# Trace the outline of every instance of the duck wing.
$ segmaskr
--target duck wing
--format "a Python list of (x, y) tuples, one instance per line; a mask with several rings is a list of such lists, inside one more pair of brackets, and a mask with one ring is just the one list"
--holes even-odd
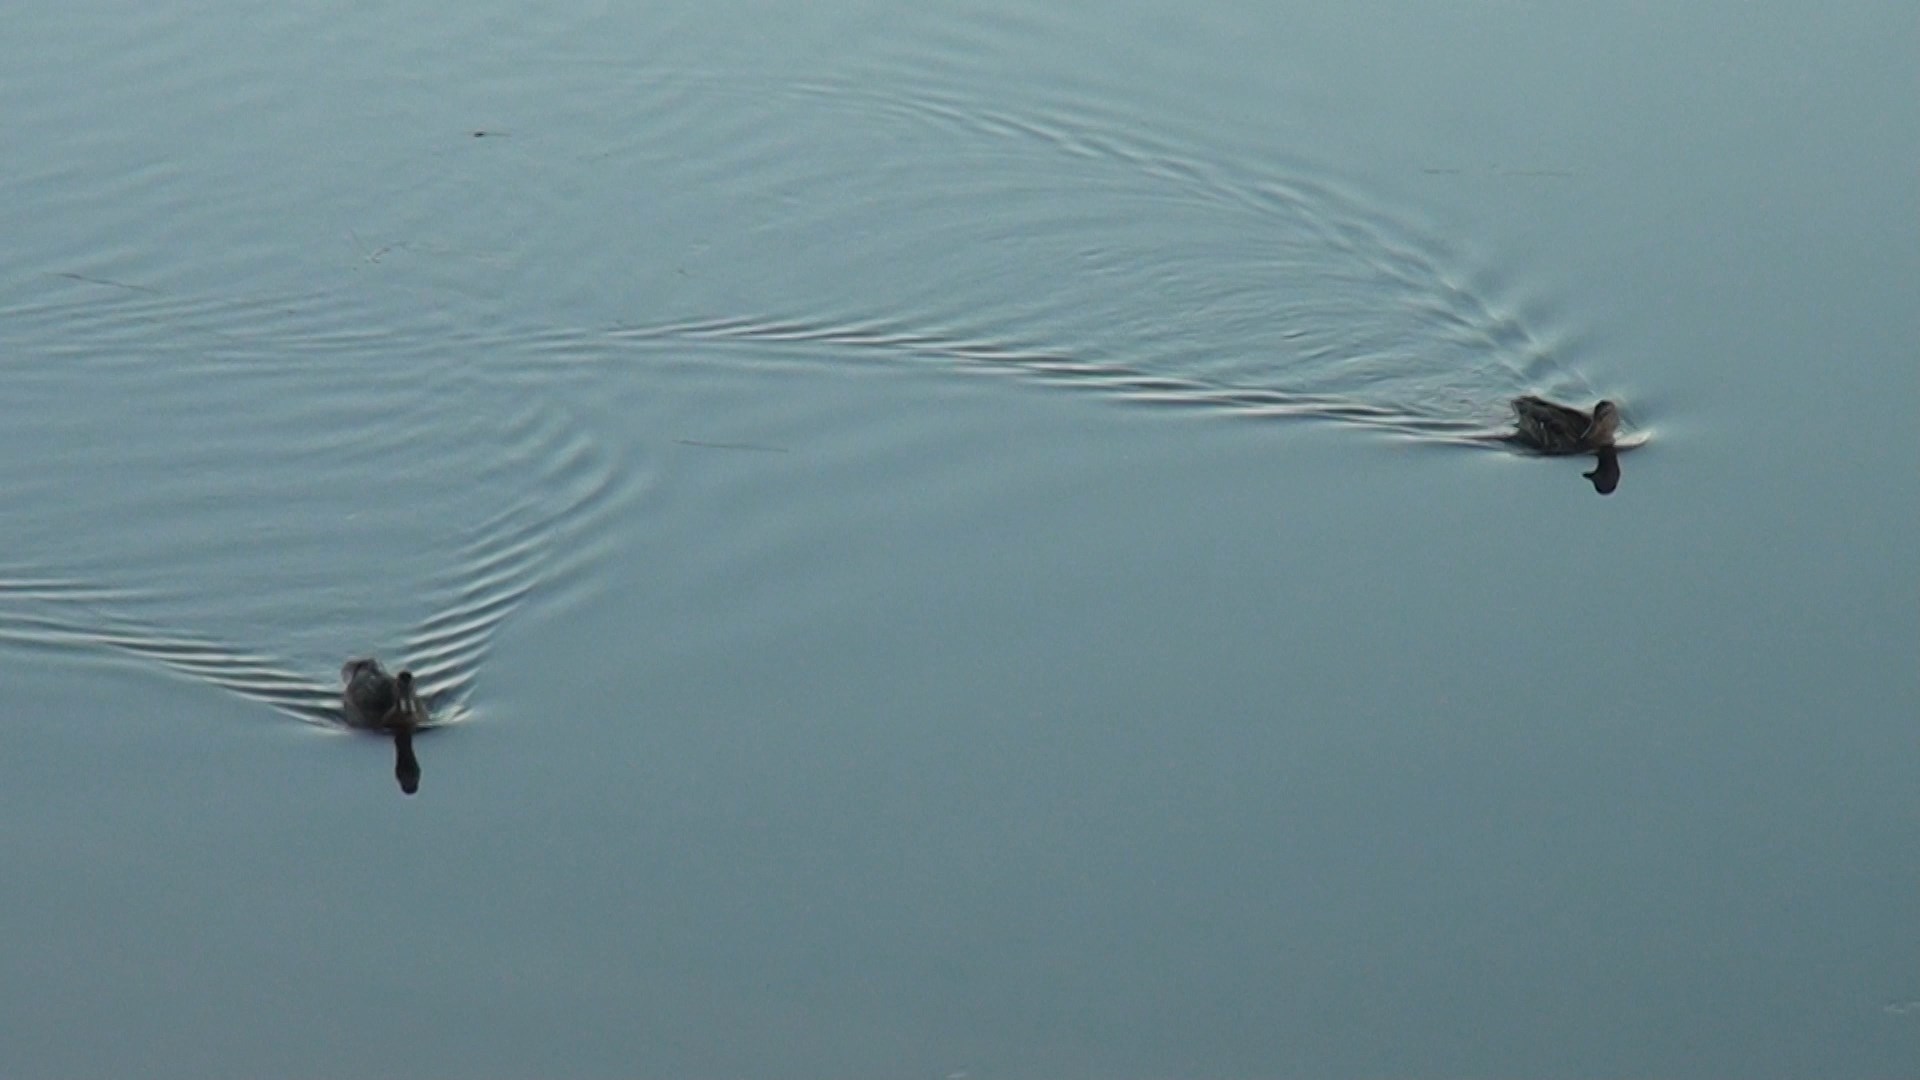
[(1579, 448), (1592, 424), (1590, 414), (1534, 396), (1523, 396), (1513, 401), (1519, 439), (1539, 450), (1550, 452), (1567, 452)]

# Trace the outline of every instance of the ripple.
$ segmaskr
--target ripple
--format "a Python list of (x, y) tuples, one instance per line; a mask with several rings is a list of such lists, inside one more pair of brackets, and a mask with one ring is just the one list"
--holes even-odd
[(432, 320), (384, 321), (350, 297), (330, 295), (234, 300), (177, 297), (158, 290), (60, 278), (48, 295), (4, 306), (7, 345), (23, 357), (22, 409), (0, 477), (11, 493), (10, 566), (0, 573), (0, 640), (16, 648), (130, 655), (318, 724), (339, 723), (337, 673), (342, 657), (369, 651), (415, 667), (436, 725), (467, 719), (481, 665), (500, 626), (547, 587), (585, 571), (614, 508), (642, 482), (624, 458), (580, 426), (555, 395), (530, 395), (492, 372), (518, 365), (509, 337), (476, 342), (487, 358), (473, 359), (474, 335), (442, 335)]
[(684, 182), (738, 203), (737, 228), (703, 246), (695, 265), (757, 269), (732, 275), (676, 318), (628, 318), (610, 332), (633, 346), (694, 342), (756, 348), (784, 359), (936, 361), (1084, 386), (1134, 402), (1337, 421), (1434, 441), (1486, 443), (1510, 428), (1510, 400), (1529, 392), (1587, 404), (1600, 396), (1578, 369), (1579, 336), (1566, 325), (1529, 318), (1544, 306), (1481, 282), (1464, 257), (1406, 214), (1304, 157), (1166, 130), (1118, 101), (1087, 91), (1009, 105), (979, 85), (908, 76), (753, 82), (651, 71), (646, 82), (675, 104), (672, 123), (636, 136), (635, 148), (700, 127), (722, 150), (686, 156)]

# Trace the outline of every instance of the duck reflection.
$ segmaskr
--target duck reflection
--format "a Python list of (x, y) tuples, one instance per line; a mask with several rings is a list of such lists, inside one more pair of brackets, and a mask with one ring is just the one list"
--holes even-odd
[(395, 775), (403, 792), (410, 795), (417, 792), (421, 770), (413, 749), (413, 735), (427, 722), (427, 711), (415, 692), (413, 673), (407, 669), (390, 676), (375, 658), (350, 659), (342, 668), (342, 704), (347, 723), (357, 729), (386, 732), (392, 736), (395, 748)]
[(1609, 447), (1596, 452), (1597, 463), (1595, 469), (1582, 474), (1585, 478), (1589, 479), (1597, 492), (1603, 495), (1612, 493), (1618, 485), (1620, 477), (1620, 470), (1617, 450)]
[(1596, 469), (1582, 474), (1601, 495), (1611, 494), (1617, 487), (1620, 477), (1618, 450), (1615, 443), (1620, 421), (1618, 408), (1611, 400), (1598, 401), (1591, 413), (1533, 396), (1524, 396), (1514, 400), (1512, 404), (1516, 419), (1516, 430), (1509, 440), (1540, 454), (1558, 456), (1592, 454), (1596, 456)]

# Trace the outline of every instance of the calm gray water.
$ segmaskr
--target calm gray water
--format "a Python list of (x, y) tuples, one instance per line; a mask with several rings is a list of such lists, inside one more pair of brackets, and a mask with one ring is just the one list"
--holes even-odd
[[(0, 35), (0, 366), (0, 731), (0, 1073), (10, 1077), (348, 1075), (761, 1077), (1910, 1076), (1920, 1073), (1920, 678), (1920, 496), (1912, 465), (1920, 243), (1920, 29), (1910, 5), (1210, 5), (600, 4), (536, 19), (514, 5), (60, 5), (27, 0)], [(366, 652), (418, 669), (435, 711), (419, 796), (398, 792), (389, 744), (343, 730), (333, 704), (341, 661)], [(1532, 459), (1498, 445), (1512, 396), (1621, 400), (1632, 445), (1618, 492), (1596, 498), (1577, 459)]]

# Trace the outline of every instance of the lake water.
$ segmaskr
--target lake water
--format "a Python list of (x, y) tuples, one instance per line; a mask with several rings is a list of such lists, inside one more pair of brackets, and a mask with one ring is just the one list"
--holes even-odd
[[(538, 17), (514, 5), (63, 5), (27, 0), (0, 36), (0, 237), (0, 491), (0, 974), (0, 1073), (10, 1077), (352, 1075), (760, 1077), (1911, 1076), (1920, 1071), (1920, 675), (1913, 343), (1920, 338), (1920, 26), (1907, 2), (1814, 7), (1459, 4), (591, 4)], [(1628, 435), (1619, 490), (1597, 498), (1580, 459), (1530, 458), (1500, 444), (1513, 396), (1621, 401)], [(341, 727), (337, 671), (365, 653), (418, 669), (439, 725), (420, 738), (421, 792), (401, 795), (388, 742)]]

